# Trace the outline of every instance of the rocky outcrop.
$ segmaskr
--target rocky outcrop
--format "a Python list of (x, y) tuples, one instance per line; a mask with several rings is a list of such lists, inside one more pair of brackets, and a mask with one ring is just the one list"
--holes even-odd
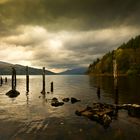
[(59, 102), (57, 98), (54, 97), (51, 102), (51, 105), (55, 107), (61, 106), (64, 105), (64, 102)]
[(140, 105), (136, 104), (130, 104), (114, 105), (102, 103), (93, 103), (93, 106), (88, 106), (85, 108), (80, 109), (75, 111), (75, 114), (79, 116), (83, 116), (89, 118), (89, 119), (97, 122), (101, 124), (106, 128), (110, 126), (110, 123), (112, 122), (112, 118), (113, 119), (117, 116), (118, 110), (125, 109), (123, 110), (127, 110), (129, 115), (135, 117), (140, 117)]
[(78, 110), (77, 109), (75, 113), (79, 116), (84, 116), (103, 125), (104, 127), (108, 127), (110, 124), (112, 120), (112, 117), (116, 115), (115, 110), (116, 109), (115, 106), (114, 106), (107, 104), (98, 103), (94, 103), (92, 107), (87, 106), (87, 107), (83, 109)]
[(71, 97), (71, 103), (73, 104), (77, 102), (80, 102), (80, 100), (73, 97)]
[(10, 97), (11, 98), (17, 97), (20, 93), (16, 90), (11, 90), (7, 92), (6, 95)]

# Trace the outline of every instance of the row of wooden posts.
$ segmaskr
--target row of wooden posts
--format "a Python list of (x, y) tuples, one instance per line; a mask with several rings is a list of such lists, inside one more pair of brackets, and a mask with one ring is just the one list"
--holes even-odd
[[(16, 70), (13, 66), (12, 68), (12, 82), (11, 87), (12, 85), (12, 90), (16, 90), (17, 83), (16, 76)], [(29, 92), (29, 69), (27, 65), (26, 68), (26, 91)], [(43, 88), (41, 93), (44, 94), (46, 93), (45, 84), (45, 67), (43, 67), (42, 74), (43, 78), (42, 79), (43, 84)], [(51, 91), (52, 93), (54, 91), (53, 82), (51, 82), (51, 89), (50, 87)], [(1, 86), (3, 84), (3, 80), (1, 76), (0, 83)], [(5, 77), (5, 84), (7, 81), (7, 77)]]

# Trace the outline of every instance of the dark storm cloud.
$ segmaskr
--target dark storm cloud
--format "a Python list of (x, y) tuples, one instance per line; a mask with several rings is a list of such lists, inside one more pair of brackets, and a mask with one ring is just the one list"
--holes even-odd
[[(24, 64), (29, 63), (28, 62), (35, 66), (45, 66), (51, 69), (53, 68), (58, 69), (77, 67), (83, 65), (87, 65), (97, 58), (110, 51), (116, 48), (124, 42), (128, 41), (132, 37), (138, 35), (140, 31), (140, 17), (139, 19), (140, 11), (140, 0), (0, 0), (0, 52), (1, 54), (0, 59), (6, 60), (10, 62), (20, 63), (24, 61)], [(6, 51), (10, 52), (10, 56), (7, 57)], [(16, 50), (20, 55), (19, 56), (15, 55)], [(26, 59), (25, 59), (24, 55), (27, 55)]]
[(138, 0), (10, 0), (9, 2), (7, 1), (4, 3), (0, 4), (0, 14), (1, 22), (0, 21), (1, 26), (0, 29), (4, 31), (1, 32), (3, 33), (15, 26), (22, 25), (30, 24), (31, 25), (42, 25), (50, 29), (61, 29), (82, 30), (95, 29), (106, 28), (111, 26), (126, 25), (132, 25), (139, 26), (140, 22), (139, 13), (140, 15), (140, 1)]

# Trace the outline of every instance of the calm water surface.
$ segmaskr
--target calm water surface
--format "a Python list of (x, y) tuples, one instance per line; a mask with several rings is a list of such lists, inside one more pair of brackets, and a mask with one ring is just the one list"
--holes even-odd
[[(118, 79), (118, 94), (115, 93), (114, 88), (114, 81), (112, 77), (102, 77), (80, 76), (62, 76), (46, 76), (46, 91), (50, 91), (50, 82), (53, 81), (54, 83), (54, 94), (50, 93), (43, 97), (40, 93), (42, 89), (42, 76), (30, 76), (30, 91), (27, 95), (25, 84), (25, 76), (17, 76), (17, 90), (20, 91), (20, 95), (16, 98), (12, 99), (6, 96), (5, 93), (11, 89), (11, 84), (10, 77), (8, 77), (8, 83), (7, 83), (0, 87), (0, 140), (65, 140), (103, 140), (140, 140), (140, 118), (130, 117), (125, 110), (119, 111), (116, 120), (113, 120), (109, 128), (106, 129), (102, 126), (96, 122), (90, 120), (84, 117), (80, 117), (75, 115), (76, 109), (90, 105), (94, 102), (102, 102), (114, 104), (115, 103), (121, 104), (126, 103), (135, 103), (140, 104), (140, 77), (131, 78), (126, 77), (122, 77)], [(51, 99), (56, 96), (60, 101), (66, 97), (75, 97), (82, 100), (80, 102), (73, 104), (69, 102), (59, 107), (51, 107)], [(99, 85), (101, 88), (100, 95), (97, 94), (97, 88)]]

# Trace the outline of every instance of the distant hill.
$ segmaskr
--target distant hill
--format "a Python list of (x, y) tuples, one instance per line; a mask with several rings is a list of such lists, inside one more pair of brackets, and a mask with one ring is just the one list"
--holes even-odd
[[(0, 75), (10, 75), (12, 71), (11, 68), (14, 67), (15, 68), (18, 75), (25, 75), (26, 73), (25, 69), (26, 71), (26, 66), (18, 65), (16, 63), (16, 65), (4, 62), (0, 61)], [(29, 74), (32, 75), (38, 75), (42, 74), (42, 69), (40, 69), (29, 67)], [(46, 70), (46, 74), (47, 74), (51, 75), (56, 74), (50, 71)]]
[(126, 43), (124, 43), (115, 50), (106, 54), (100, 59), (98, 59), (91, 64), (90, 65), (87, 72), (88, 74), (92, 74), (99, 75), (97, 74), (104, 75), (113, 74), (113, 60), (115, 59), (117, 63), (118, 70), (118, 74), (121, 75), (140, 75), (140, 36), (135, 37), (137, 38), (133, 38)]
[(59, 75), (84, 75), (86, 73), (87, 69), (86, 67), (78, 67), (80, 68), (76, 68), (69, 70), (59, 73)]

